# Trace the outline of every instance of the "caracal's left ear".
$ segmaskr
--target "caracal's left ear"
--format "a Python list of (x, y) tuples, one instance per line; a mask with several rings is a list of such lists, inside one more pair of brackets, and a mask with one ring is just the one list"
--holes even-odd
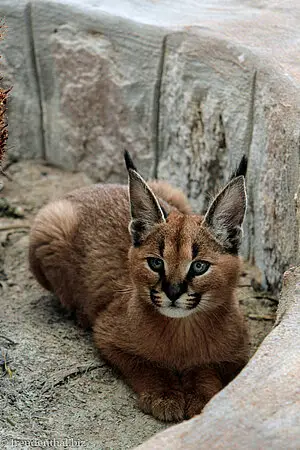
[(129, 231), (132, 237), (133, 245), (137, 246), (141, 245), (145, 238), (150, 233), (154, 226), (165, 221), (165, 216), (157, 198), (145, 181), (138, 172), (132, 161), (131, 157), (126, 150), (124, 154), (125, 161), (129, 177), (129, 193), (130, 203), (131, 221), (129, 225)]
[(245, 180), (244, 176), (238, 176), (231, 180), (214, 200), (207, 212), (204, 219), (203, 224), (206, 225), (223, 247), (230, 253), (237, 254), (242, 240), (242, 225), (246, 210), (247, 201), (245, 184)]

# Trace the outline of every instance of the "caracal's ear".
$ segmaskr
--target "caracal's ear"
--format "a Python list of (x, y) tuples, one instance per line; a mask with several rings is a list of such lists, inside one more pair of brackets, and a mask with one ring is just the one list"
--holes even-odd
[(206, 214), (203, 222), (227, 251), (234, 254), (237, 254), (242, 240), (242, 225), (246, 209), (247, 202), (244, 176), (240, 175), (230, 181), (215, 199), (209, 208)]
[(129, 231), (132, 237), (133, 245), (138, 247), (142, 243), (153, 227), (157, 224), (165, 222), (165, 216), (159, 202), (150, 188), (138, 172), (132, 161), (131, 157), (126, 150), (124, 154), (125, 161), (129, 177), (129, 195), (130, 203), (131, 221), (129, 225)]

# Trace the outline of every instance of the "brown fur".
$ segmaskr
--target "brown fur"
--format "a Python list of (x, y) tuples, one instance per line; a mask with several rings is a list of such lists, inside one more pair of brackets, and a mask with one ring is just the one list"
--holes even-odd
[[(127, 187), (119, 185), (98, 185), (77, 190), (62, 199), (43, 208), (36, 218), (31, 232), (29, 257), (31, 269), (42, 286), (56, 293), (65, 307), (76, 311), (78, 319), (83, 326), (92, 326), (96, 344), (107, 361), (118, 368), (138, 395), (140, 408), (165, 421), (181, 420), (199, 413), (207, 401), (225, 385), (243, 366), (247, 359), (247, 334), (242, 316), (234, 293), (240, 269), (240, 257), (226, 251), (201, 216), (189, 214), (190, 208), (183, 194), (166, 183), (154, 182), (150, 186), (169, 215), (166, 220), (155, 224), (140, 246), (133, 247), (128, 229), (130, 218), (129, 200)], [(158, 274), (149, 269), (145, 261), (148, 256), (162, 257), (162, 241), (166, 275), (169, 282), (176, 283), (184, 278), (187, 266), (193, 259), (192, 250), (193, 244), (197, 244), (198, 258), (211, 263), (211, 269), (204, 276), (194, 277), (189, 283), (187, 293), (197, 292), (203, 294), (197, 310), (186, 317), (172, 318), (161, 314), (151, 301), (149, 290), (154, 287), (159, 292), (158, 309), (163, 304), (162, 283)], [(187, 300), (184, 309), (191, 308)]]

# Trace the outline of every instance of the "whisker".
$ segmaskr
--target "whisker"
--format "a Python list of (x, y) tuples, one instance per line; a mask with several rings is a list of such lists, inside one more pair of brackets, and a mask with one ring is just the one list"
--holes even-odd
[(114, 279), (115, 288), (115, 292), (124, 296), (130, 296), (133, 294), (134, 290), (133, 286), (127, 285), (127, 286), (118, 282), (115, 280)]
[(123, 288), (125, 289), (115, 289), (116, 294), (117, 293), (124, 294), (129, 294), (129, 295), (133, 293), (133, 289), (129, 289)]
[(133, 286), (129, 284), (127, 284), (123, 282), (121, 282), (117, 280), (113, 280), (113, 282), (116, 286), (121, 288), (121, 289), (125, 288), (123, 289), (129, 290), (133, 290)]

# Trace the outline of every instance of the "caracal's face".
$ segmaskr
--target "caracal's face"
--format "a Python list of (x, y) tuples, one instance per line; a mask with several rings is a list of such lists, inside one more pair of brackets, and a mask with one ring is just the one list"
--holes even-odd
[(184, 318), (194, 314), (211, 310), (222, 304), (227, 295), (235, 286), (239, 271), (239, 258), (235, 255), (226, 253), (203, 224), (203, 217), (194, 215), (185, 215), (173, 211), (167, 218), (166, 222), (156, 226), (140, 247), (130, 249), (130, 265), (135, 286), (141, 300), (150, 303), (160, 314), (172, 318)]

